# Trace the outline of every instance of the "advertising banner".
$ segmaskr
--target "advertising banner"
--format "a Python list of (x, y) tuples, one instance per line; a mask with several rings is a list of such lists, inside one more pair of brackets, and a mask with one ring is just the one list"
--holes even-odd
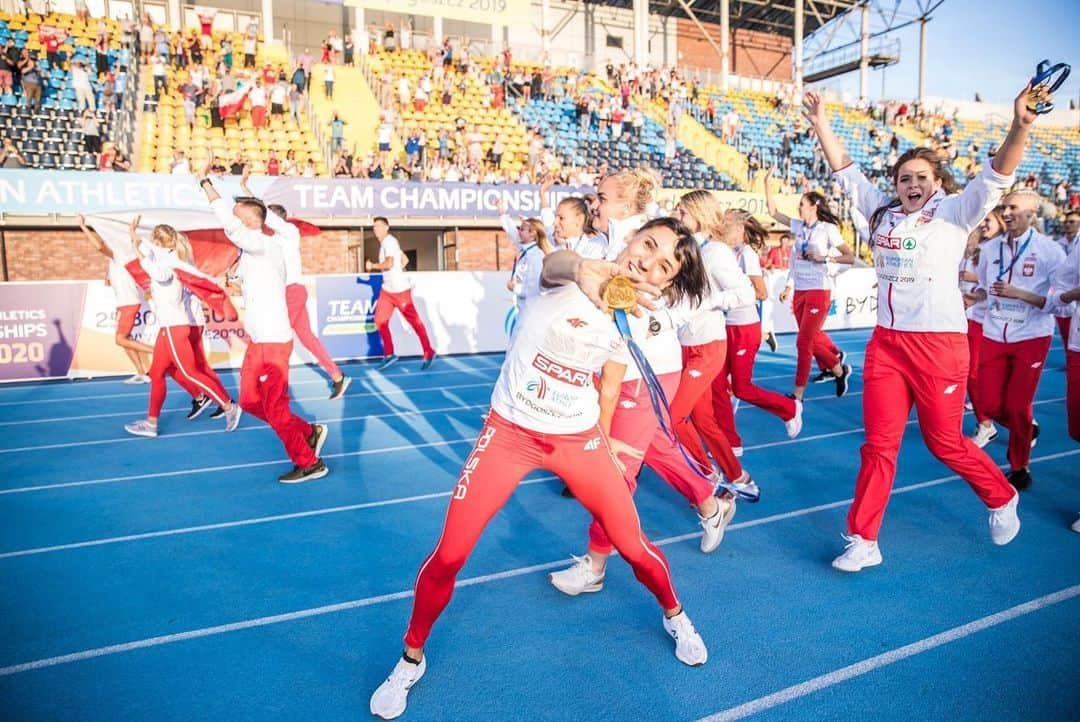
[(68, 376), (80, 335), (80, 322), (84, 304), (85, 282), (54, 282), (50, 283), (0, 283), (0, 381), (6, 381), (63, 377)]

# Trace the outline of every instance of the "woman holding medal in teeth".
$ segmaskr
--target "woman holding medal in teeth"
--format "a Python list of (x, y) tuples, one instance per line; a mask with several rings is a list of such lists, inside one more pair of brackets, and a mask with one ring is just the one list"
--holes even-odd
[[(625, 247), (613, 262), (583, 260), (572, 252), (558, 251), (545, 258), (541, 281), (543, 290), (524, 317), (497, 380), (490, 413), (454, 487), (440, 540), (419, 570), (404, 652), (386, 681), (373, 694), (369, 707), (375, 716), (391, 720), (404, 712), (409, 691), (427, 669), (423, 649), (434, 623), (449, 602), (456, 577), (489, 521), (506, 502), (524, 475), (541, 467), (559, 475), (598, 521), (640, 581), (654, 594), (664, 611), (663, 626), (675, 641), (677, 659), (692, 666), (706, 663), (707, 650), (677, 598), (664, 555), (644, 537), (629, 490), (614, 455), (624, 449), (608, 437), (622, 370), (628, 365), (627, 343), (607, 310), (611, 306), (633, 309), (639, 301), (637, 289), (664, 296), (665, 302), (699, 304), (707, 291), (698, 245), (684, 226), (670, 218), (650, 221), (625, 240)], [(592, 378), (603, 370), (611, 382), (598, 392)]]
[(896, 460), (912, 405), (917, 409), (920, 429), (929, 451), (969, 484), (988, 509), (991, 538), (995, 544), (1007, 544), (1019, 533), (1018, 494), (992, 460), (961, 433), (968, 369), (967, 318), (956, 276), (969, 234), (995, 206), (1011, 185), (1037, 112), (1029, 108), (1031, 85), (1015, 98), (1012, 125), (997, 154), (960, 194), (947, 195), (950, 179), (945, 162), (927, 148), (907, 150), (890, 171), (896, 197), (886, 196), (856, 168), (829, 124), (824, 104), (817, 94), (807, 93), (803, 111), (815, 130), (827, 161), (856, 208), (869, 220), (878, 282), (878, 322), (865, 353), (863, 406), (865, 437), (853, 503), (848, 514), (847, 550), (832, 562), (835, 569), (852, 572), (882, 563), (878, 534), (896, 474)]

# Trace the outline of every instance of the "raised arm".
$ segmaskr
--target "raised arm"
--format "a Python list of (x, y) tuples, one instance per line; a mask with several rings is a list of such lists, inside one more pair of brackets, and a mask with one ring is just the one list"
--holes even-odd
[(1014, 114), (1009, 132), (991, 162), (993, 169), (1000, 174), (1008, 176), (1013, 174), (1021, 161), (1029, 135), (1030, 129), (1037, 115), (1026, 106), (1032, 89), (1029, 83), (1014, 100)]
[(770, 166), (763, 174), (759, 174), (763, 182), (765, 198), (769, 215), (780, 224), (790, 227), (792, 218), (778, 211), (772, 191), (770, 181), (774, 172), (774, 166)]
[(804, 98), (803, 105), (803, 113), (813, 128), (826, 160), (833, 172), (838, 171), (852, 163), (852, 159), (839, 139), (831, 128), (823, 102), (819, 94), (812, 92), (807, 92)]
[(80, 214), (77, 216), (80, 228), (84, 235), (91, 243), (97, 251), (101, 253), (111, 260), (114, 258), (113, 252), (102, 240), (99, 236), (88, 228), (84, 216)]

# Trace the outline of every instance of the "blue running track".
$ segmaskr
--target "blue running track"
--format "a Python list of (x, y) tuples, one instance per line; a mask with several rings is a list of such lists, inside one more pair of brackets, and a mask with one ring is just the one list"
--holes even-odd
[[(710, 556), (698, 551), (696, 517), (677, 494), (646, 470), (637, 497), (644, 529), (667, 553), (681, 598), (711, 650), (708, 665), (691, 670), (676, 661), (654, 601), (619, 560), (613, 560), (602, 593), (568, 599), (549, 585), (546, 574), (585, 549), (587, 516), (552, 477), (534, 473), (493, 521), (461, 575), (458, 591), (428, 645), (429, 671), (412, 693), (404, 720), (679, 720), (755, 718), (771, 720), (1055, 720), (1080, 715), (1080, 536), (1067, 530), (1080, 508), (1080, 447), (1065, 435), (1063, 352), (1056, 338), (1034, 407), (1043, 432), (1033, 453), (1034, 488), (1021, 497), (1021, 535), (1005, 548), (990, 544), (985, 510), (971, 491), (928, 453), (911, 421), (881, 539), (885, 564), (852, 576), (832, 570), (859, 461), (862, 389), (858, 370), (868, 330), (835, 333), (857, 368), (850, 394), (836, 400), (831, 383), (809, 387), (802, 437), (788, 441), (781, 421), (744, 404), (736, 416), (747, 446), (744, 461), (762, 488), (761, 504), (742, 504), (722, 546)], [(0, 718), (6, 720), (367, 720), (369, 697), (400, 654), (415, 571), (438, 537), (450, 488), (481, 424), (501, 355), (443, 358), (427, 373), (409, 359), (380, 374), (368, 363), (346, 366), (355, 380), (344, 401), (328, 402), (326, 382), (311, 368), (293, 369), (293, 395), (305, 415), (329, 424), (326, 479), (290, 487), (275, 481), (289, 466), (272, 431), (249, 416), (232, 436), (206, 417), (188, 422), (186, 396), (171, 384), (159, 439), (128, 437), (121, 426), (145, 413), (147, 389), (109, 380), (0, 387)], [(793, 337), (783, 337), (780, 353), (761, 352), (757, 370), (761, 384), (788, 392), (793, 370)], [(987, 449), (1004, 464), (1007, 432)]]

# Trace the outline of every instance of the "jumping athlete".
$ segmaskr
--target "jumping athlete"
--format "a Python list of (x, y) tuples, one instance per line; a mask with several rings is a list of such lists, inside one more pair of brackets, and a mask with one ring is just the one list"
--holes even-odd
[(389, 233), (390, 227), (388, 219), (380, 216), (373, 220), (373, 231), (380, 244), (378, 264), (365, 260), (365, 269), (370, 272), (374, 270), (383, 273), (382, 286), (375, 306), (374, 321), (382, 342), (384, 357), (377, 369), (383, 370), (398, 361), (389, 327), (390, 320), (395, 309), (399, 311), (417, 335), (423, 351), (422, 371), (428, 369), (435, 360), (436, 354), (429, 341), (427, 332), (413, 302), (410, 286), (404, 273), (402, 260), (403, 256), (398, 239)]

